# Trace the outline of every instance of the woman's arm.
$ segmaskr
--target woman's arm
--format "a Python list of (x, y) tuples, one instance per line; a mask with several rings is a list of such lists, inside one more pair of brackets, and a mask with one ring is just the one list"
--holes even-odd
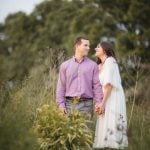
[(104, 94), (102, 102), (96, 107), (98, 108), (96, 112), (100, 115), (100, 114), (104, 113), (105, 109), (105, 107), (107, 100), (110, 95), (112, 89), (112, 85), (109, 83), (104, 86), (104, 90), (103, 94)]
[(104, 94), (102, 102), (104, 104), (106, 104), (106, 102), (108, 98), (110, 95), (112, 89), (112, 85), (109, 83), (105, 85), (104, 88)]

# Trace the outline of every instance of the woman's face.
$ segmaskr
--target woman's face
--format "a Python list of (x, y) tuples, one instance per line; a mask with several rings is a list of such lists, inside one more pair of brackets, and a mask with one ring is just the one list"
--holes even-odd
[(99, 43), (95, 49), (96, 53), (95, 54), (96, 57), (103, 57), (101, 56), (105, 55), (105, 53), (103, 49)]

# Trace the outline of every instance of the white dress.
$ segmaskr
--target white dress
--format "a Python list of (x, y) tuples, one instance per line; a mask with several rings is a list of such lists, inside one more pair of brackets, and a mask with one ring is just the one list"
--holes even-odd
[(96, 149), (97, 148), (107, 148), (123, 149), (123, 148), (128, 146), (128, 141), (126, 131), (127, 133), (127, 128), (126, 109), (125, 98), (123, 88), (122, 88), (120, 75), (118, 65), (113, 57), (108, 57), (103, 65), (103, 69), (101, 71), (99, 76), (100, 80), (103, 89), (104, 91), (104, 86), (108, 83), (110, 83), (113, 87), (111, 92), (110, 95), (107, 100), (105, 109), (105, 113), (102, 115), (97, 116), (97, 118), (95, 136), (93, 147)]

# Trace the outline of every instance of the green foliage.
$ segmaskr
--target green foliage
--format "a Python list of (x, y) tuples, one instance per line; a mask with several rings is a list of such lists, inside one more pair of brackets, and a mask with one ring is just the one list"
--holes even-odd
[[(46, 52), (47, 57), (41, 56), (37, 61), (35, 66), (29, 71), (29, 75), (24, 79), (23, 83), (14, 90), (11, 90), (6, 86), (1, 87), (0, 94), (0, 127), (1, 131), (0, 138), (0, 149), (9, 150), (9, 149), (18, 150), (18, 149), (22, 150), (27, 149), (29, 150), (40, 149), (41, 146), (46, 149), (48, 145), (56, 140), (56, 141), (60, 142), (60, 138), (61, 140), (66, 142), (59, 148), (63, 148), (66, 146), (70, 146), (69, 138), (72, 143), (71, 147), (75, 143), (75, 146), (80, 146), (76, 144), (78, 141), (78, 135), (83, 138), (80, 145), (85, 144), (83, 140), (84, 139), (87, 140), (87, 133), (90, 133), (84, 125), (85, 120), (82, 118), (78, 117), (79, 113), (75, 113), (72, 123), (73, 129), (69, 125), (67, 116), (62, 116), (59, 112), (57, 106), (51, 101), (55, 101), (55, 91), (58, 72), (57, 68), (55, 64), (57, 59), (53, 60), (54, 57), (49, 57), (54, 55), (50, 49)], [(137, 93), (141, 94), (138, 91), (143, 90), (142, 95), (138, 96), (137, 94), (135, 101), (139, 97), (142, 104), (135, 103), (135, 104), (130, 124), (128, 136), (129, 136), (129, 148), (126, 150), (139, 150), (143, 149), (147, 150), (149, 147), (149, 121), (149, 99), (147, 83), (148, 78), (144, 79), (144, 75), (138, 82), (138, 90)], [(132, 108), (133, 98), (132, 96), (129, 102), (128, 100), (128, 118), (130, 118)], [(60, 64), (63, 60), (63, 54), (60, 54), (59, 59)], [(93, 133), (95, 130), (95, 120), (92, 128)], [(131, 83), (127, 83), (133, 88), (135, 82)], [(129, 90), (132, 94), (135, 92), (130, 89)], [(38, 132), (35, 136), (35, 129)], [(75, 139), (71, 138), (76, 135)], [(75, 129), (79, 129), (75, 133)], [(144, 92), (147, 92), (146, 97)], [(83, 135), (83, 130), (86, 135)], [(40, 110), (36, 112), (37, 108)], [(41, 109), (42, 114), (39, 113)], [(56, 136), (52, 136), (53, 133)], [(39, 126), (38, 124), (43, 125)], [(61, 136), (60, 134), (65, 135)], [(76, 117), (78, 119), (74, 119)], [(45, 145), (41, 144), (44, 143)]]
[(40, 142), (40, 148), (44, 150), (56, 149), (59, 150), (64, 150), (91, 149), (92, 143), (92, 135), (90, 129), (86, 126), (86, 121), (80, 113), (72, 110), (71, 120), (67, 115), (63, 115), (58, 109), (53, 102), (48, 105), (44, 105), (40, 108), (37, 109), (37, 115), (35, 123), (35, 129), (37, 133), (39, 144)]
[[(39, 149), (37, 142), (37, 138), (33, 131), (33, 123), (37, 118), (35, 126), (39, 129), (38, 122), (45, 117), (38, 112), (36, 117), (36, 112), (37, 108), (41, 109), (44, 114), (44, 106), (46, 106), (46, 114), (53, 122), (49, 120), (44, 122), (40, 129), (44, 131), (44, 137), (38, 130), (38, 138), (41, 138), (40, 143), (42, 148), (48, 148), (50, 143), (58, 140), (59, 145), (66, 147), (73, 146), (74, 142), (77, 149), (78, 143), (77, 135), (81, 141), (80, 146), (85, 145), (84, 141), (90, 143), (82, 133), (83, 133), (87, 136), (88, 132), (84, 126), (77, 126), (85, 121), (82, 119), (75, 119), (71, 126), (68, 125), (68, 118), (59, 114), (55, 104), (49, 102), (55, 99), (55, 91), (58, 72), (58, 67), (64, 59), (74, 53), (73, 46), (73, 41), (77, 35), (85, 35), (91, 40), (91, 48), (90, 55), (94, 53), (93, 49), (99, 41), (105, 40), (112, 41), (115, 45), (115, 51), (118, 57), (123, 83), (126, 89), (126, 96), (128, 99), (128, 117), (132, 119), (130, 120), (129, 133), (129, 150), (145, 150), (149, 149), (149, 122), (149, 88), (148, 84), (149, 78), (150, 39), (150, 12), (150, 1), (144, 0), (113, 0), (115, 1), (107, 0), (70, 0), (47, 0), (36, 6), (33, 12), (29, 16), (22, 12), (15, 13), (8, 16), (4, 24), (0, 24), (0, 132), (0, 149), (5, 150), (14, 150), (18, 149), (23, 150), (30, 150)], [(46, 139), (47, 133), (46, 125), (48, 125), (48, 132), (52, 139)], [(76, 117), (80, 114), (74, 113), (74, 117)], [(76, 133), (75, 137), (75, 129), (79, 128)], [(66, 144), (61, 144), (60, 139)], [(92, 129), (94, 132), (95, 124)], [(77, 132), (83, 130), (80, 134)], [(136, 88), (133, 87), (136, 83)], [(135, 108), (132, 110), (132, 105)], [(130, 117), (132, 111), (132, 118)], [(52, 136), (53, 133), (56, 137)], [(91, 138), (89, 133), (89, 139)]]
[[(37, 142), (35, 137), (36, 137), (32, 129), (32, 122), (30, 119), (26, 105), (28, 104), (24, 103), (16, 104), (16, 101), (9, 101), (11, 100), (10, 98), (11, 92), (6, 89), (1, 87), (0, 94), (1, 95), (0, 102), (0, 149), (3, 150), (19, 150), (17, 149), (24, 150), (36, 150), (37, 148)], [(17, 107), (13, 107), (16, 106), (17, 104)]]
[[(150, 109), (149, 104), (147, 101), (146, 103), (139, 105), (135, 105), (135, 106), (133, 114), (131, 123), (129, 127), (128, 126), (128, 131), (129, 147), (128, 146), (127, 150), (149, 150), (150, 144), (150, 131), (149, 127), (150, 119), (149, 117), (150, 113)], [(131, 109), (131, 102), (129, 102), (127, 103), (128, 118), (129, 120)]]
[(69, 56), (74, 53), (73, 46), (73, 41), (77, 35), (85, 35), (90, 39), (91, 43), (91, 48), (90, 55), (94, 53), (93, 49), (94, 49), (99, 41), (105, 40), (112, 41), (115, 45), (117, 55), (121, 60), (122, 56), (128, 58), (129, 55), (137, 55), (142, 58), (142, 62), (148, 62), (150, 55), (149, 48), (150, 50), (150, 32), (149, 28), (150, 24), (149, 19), (149, 12), (150, 8), (149, 1), (141, 0), (136, 0), (131, 2), (130, 0), (120, 0), (122, 1), (114, 0), (113, 2), (110, 0), (95, 0), (91, 1), (87, 0), (80, 1), (76, 0), (69, 1), (65, 0), (52, 0), (48, 1), (44, 1), (40, 4), (36, 6), (33, 12), (28, 16), (22, 12), (15, 13), (10, 15), (6, 18), (5, 23), (0, 25), (0, 41), (0, 61), (1, 63), (0, 70), (2, 73), (0, 76), (0, 82), (11, 80), (16, 82), (22, 80), (29, 72), (30, 68), (32, 68), (36, 61), (39, 57), (39, 53), (45, 53), (45, 48), (48, 47), (55, 49), (58, 49), (56, 56), (63, 48), (65, 52)]
[[(0, 149), (5, 150), (19, 150), (17, 149), (24, 150), (37, 150), (38, 148), (37, 140), (34, 131), (33, 127), (33, 123), (35, 119), (35, 116), (37, 107), (39, 107), (43, 104), (45, 104), (49, 103), (51, 99), (55, 100), (55, 91), (57, 75), (57, 69), (56, 64), (58, 64), (62, 62), (64, 58), (63, 53), (61, 55), (61, 53), (57, 56), (53, 57), (54, 55), (51, 49), (47, 49), (46, 51), (45, 49), (45, 55), (40, 55), (39, 59), (37, 59), (34, 67), (29, 71), (29, 75), (24, 80), (21, 84), (14, 89), (10, 89), (10, 87), (6, 84), (7, 85), (4, 84), (0, 86), (0, 132), (1, 130), (0, 139)], [(59, 57), (59, 63), (58, 61), (57, 57), (58, 59)], [(47, 56), (49, 57), (44, 57)]]
[[(121, 70), (122, 83), (126, 92), (126, 98), (129, 100), (133, 101), (134, 93), (135, 95), (136, 103), (142, 103), (146, 101), (149, 101), (150, 93), (148, 92), (150, 88), (149, 88), (148, 84), (145, 83), (148, 81), (150, 81), (150, 76), (149, 78), (150, 70), (148, 70), (148, 64), (144, 64), (141, 62), (141, 58), (136, 56), (130, 56), (132, 57), (128, 57), (128, 59), (121, 59), (123, 60), (119, 62), (120, 72)], [(136, 83), (137, 85), (137, 86), (136, 90), (134, 89)], [(148, 90), (145, 90), (146, 89)]]

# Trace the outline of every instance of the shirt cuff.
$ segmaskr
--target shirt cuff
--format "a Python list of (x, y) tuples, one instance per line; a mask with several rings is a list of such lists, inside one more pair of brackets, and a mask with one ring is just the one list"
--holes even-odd
[(96, 99), (95, 101), (96, 105), (97, 103), (101, 103), (102, 101), (102, 99)]
[(59, 108), (65, 108), (65, 104), (64, 103), (60, 103), (62, 104), (59, 104)]

